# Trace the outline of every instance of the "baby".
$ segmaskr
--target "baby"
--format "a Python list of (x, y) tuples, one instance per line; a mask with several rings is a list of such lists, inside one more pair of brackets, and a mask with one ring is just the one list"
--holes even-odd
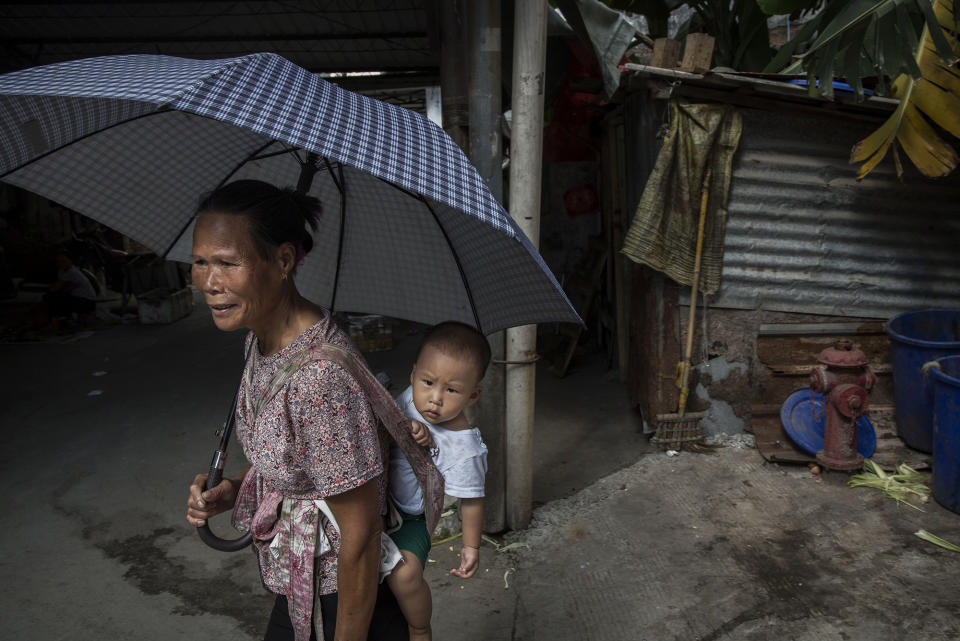
[[(397, 399), (399, 406), (412, 421), (411, 431), (419, 445), (430, 446), (433, 460), (444, 478), (446, 494), (459, 498), (462, 527), (462, 544), (459, 567), (451, 570), (451, 574), (466, 579), (478, 570), (483, 514), (484, 480), (487, 468), (487, 449), (477, 428), (471, 427), (463, 412), (480, 398), (480, 384), (490, 359), (490, 348), (483, 335), (470, 326), (455, 322), (445, 322), (431, 328), (425, 335), (410, 376), (410, 385)], [(430, 590), (422, 575), (431, 543), (431, 536), (426, 527), (422, 492), (410, 465), (397, 445), (393, 443), (390, 456), (390, 478), (391, 496), (403, 519), (402, 528), (390, 534), (404, 557), (387, 579), (408, 622), (411, 641), (431, 639), (430, 621), (432, 610)]]

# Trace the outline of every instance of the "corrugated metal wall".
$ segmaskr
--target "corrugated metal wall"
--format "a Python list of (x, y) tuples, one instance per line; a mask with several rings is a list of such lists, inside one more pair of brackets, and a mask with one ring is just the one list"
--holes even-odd
[(960, 179), (926, 181), (910, 170), (904, 184), (897, 183), (890, 158), (859, 184), (855, 179), (855, 166), (847, 163), (851, 146), (871, 132), (871, 127), (854, 122), (745, 109), (744, 130), (736, 160), (729, 204), (721, 290), (710, 302), (711, 306), (883, 318), (908, 310), (932, 307), (960, 308)]

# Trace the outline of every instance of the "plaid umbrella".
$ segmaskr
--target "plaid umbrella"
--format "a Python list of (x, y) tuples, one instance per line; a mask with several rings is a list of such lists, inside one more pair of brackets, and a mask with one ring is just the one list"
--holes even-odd
[(417, 113), (346, 91), (273, 54), (254, 54), (232, 59), (197, 60), (151, 55), (110, 56), (64, 62), (0, 75), (0, 179), (47, 197), (129, 236), (171, 260), (188, 260), (192, 236), (192, 214), (201, 195), (224, 183), (243, 178), (258, 178), (281, 186), (298, 185), (322, 200), (324, 211), (312, 251), (298, 270), (297, 285), (305, 296), (331, 310), (382, 314), (431, 324), (454, 319), (474, 325), (487, 334), (507, 327), (540, 322), (582, 322), (540, 255), (494, 197), (462, 152), (441, 129)]

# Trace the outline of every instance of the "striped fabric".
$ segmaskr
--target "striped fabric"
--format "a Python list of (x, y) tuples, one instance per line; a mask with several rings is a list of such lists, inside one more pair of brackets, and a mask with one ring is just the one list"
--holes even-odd
[[(0, 179), (42, 195), (128, 235), (168, 258), (185, 261), (190, 251), (191, 220), (199, 197), (223, 183), (252, 176), (283, 186), (296, 184), (305, 150), (325, 159), (310, 191), (324, 202), (324, 217), (314, 248), (297, 275), (303, 295), (336, 310), (382, 314), (429, 323), (452, 319), (478, 325), (486, 333), (521, 324), (547, 322), (580, 322), (567, 298), (538, 253), (493, 196), (463, 153), (438, 126), (416, 113), (341, 89), (274, 54), (255, 54), (227, 60), (196, 60), (150, 55), (111, 56), (71, 61), (0, 75)], [(341, 246), (340, 193), (326, 168), (345, 176), (346, 215)]]

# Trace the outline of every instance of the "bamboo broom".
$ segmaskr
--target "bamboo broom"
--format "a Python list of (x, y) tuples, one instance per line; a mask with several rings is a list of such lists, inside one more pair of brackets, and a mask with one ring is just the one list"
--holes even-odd
[(680, 390), (677, 412), (672, 414), (661, 414), (656, 416), (657, 424), (656, 431), (651, 441), (666, 449), (681, 450), (685, 444), (691, 445), (702, 441), (704, 436), (700, 422), (706, 412), (686, 413), (686, 407), (689, 394), (689, 387), (696, 306), (701, 268), (705, 225), (712, 168), (709, 160), (703, 180), (697, 234), (694, 270), (691, 289), (685, 348), (683, 359), (677, 366), (677, 378), (676, 383)]

